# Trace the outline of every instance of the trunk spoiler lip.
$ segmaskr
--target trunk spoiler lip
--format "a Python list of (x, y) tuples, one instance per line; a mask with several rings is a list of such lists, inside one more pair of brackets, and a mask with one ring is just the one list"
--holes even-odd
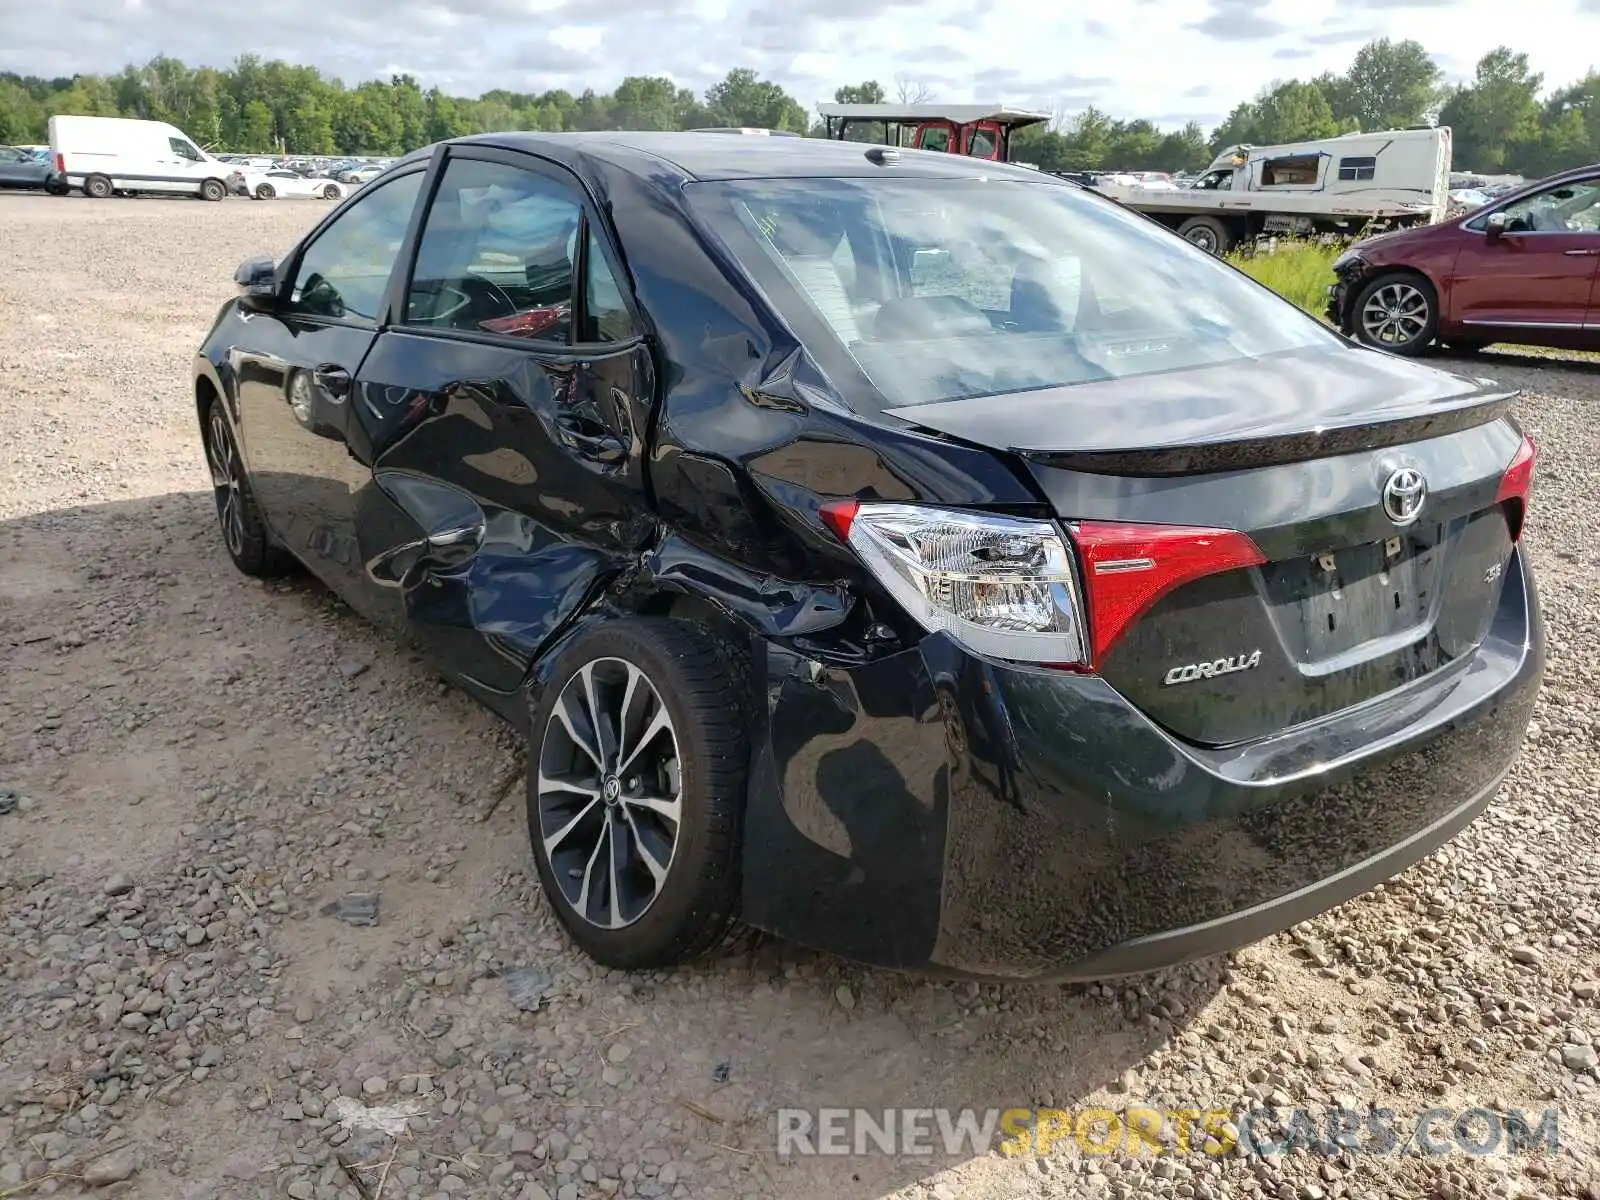
[(1043, 467), (1134, 477), (1173, 477), (1284, 465), (1447, 436), (1508, 417), (1521, 391), (1513, 389), (1470, 395), (1459, 404), (1442, 410), (1436, 407), (1408, 415), (1385, 415), (1377, 420), (1255, 437), (1140, 447), (1042, 450), (1019, 446), (1007, 447), (1008, 452)]

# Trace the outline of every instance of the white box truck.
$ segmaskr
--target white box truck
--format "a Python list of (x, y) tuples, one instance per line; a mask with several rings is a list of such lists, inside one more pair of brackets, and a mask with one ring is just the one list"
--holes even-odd
[(184, 132), (165, 122), (138, 119), (57, 115), (49, 119), (49, 142), (57, 168), (71, 186), (94, 198), (136, 193), (187, 194), (217, 202), (228, 194), (228, 178), (235, 169), (200, 150)]

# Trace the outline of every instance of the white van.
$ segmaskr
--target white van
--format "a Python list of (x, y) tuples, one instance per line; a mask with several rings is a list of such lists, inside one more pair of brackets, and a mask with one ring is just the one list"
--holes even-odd
[(72, 187), (80, 188), (85, 196), (101, 198), (120, 193), (140, 192), (197, 195), (216, 202), (228, 194), (227, 182), (234, 169), (200, 150), (186, 134), (170, 124), (150, 120), (59, 115), (49, 118), (49, 141), (56, 165)]

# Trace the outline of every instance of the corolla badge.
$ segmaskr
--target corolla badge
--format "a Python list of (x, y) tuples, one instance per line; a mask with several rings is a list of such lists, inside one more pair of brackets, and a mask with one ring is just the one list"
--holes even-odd
[(1394, 471), (1385, 482), (1382, 492), (1382, 501), (1384, 512), (1396, 527), (1405, 527), (1415, 522), (1420, 515), (1426, 498), (1427, 488), (1426, 480), (1420, 472), (1413, 468), (1406, 467)]
[(1168, 686), (1186, 683), (1254, 669), (1259, 665), (1262, 657), (1261, 649), (1257, 649), (1250, 653), (1220, 658), (1211, 661), (1175, 666), (1164, 675), (1163, 683)]

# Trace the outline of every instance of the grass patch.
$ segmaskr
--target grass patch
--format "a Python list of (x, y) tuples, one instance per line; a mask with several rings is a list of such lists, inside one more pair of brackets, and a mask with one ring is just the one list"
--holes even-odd
[[(1331, 264), (1346, 247), (1342, 244), (1329, 245), (1315, 242), (1283, 240), (1271, 252), (1264, 243), (1258, 249), (1238, 248), (1226, 256), (1227, 261), (1319, 320), (1326, 320), (1326, 287), (1335, 281)], [(1532, 358), (1600, 363), (1600, 352), (1496, 343), (1496, 353)]]
[(1227, 256), (1227, 261), (1288, 300), (1320, 319), (1326, 306), (1326, 289), (1334, 280), (1332, 264), (1345, 247), (1311, 242), (1280, 241), (1272, 252), (1264, 246), (1253, 252), (1235, 250)]

